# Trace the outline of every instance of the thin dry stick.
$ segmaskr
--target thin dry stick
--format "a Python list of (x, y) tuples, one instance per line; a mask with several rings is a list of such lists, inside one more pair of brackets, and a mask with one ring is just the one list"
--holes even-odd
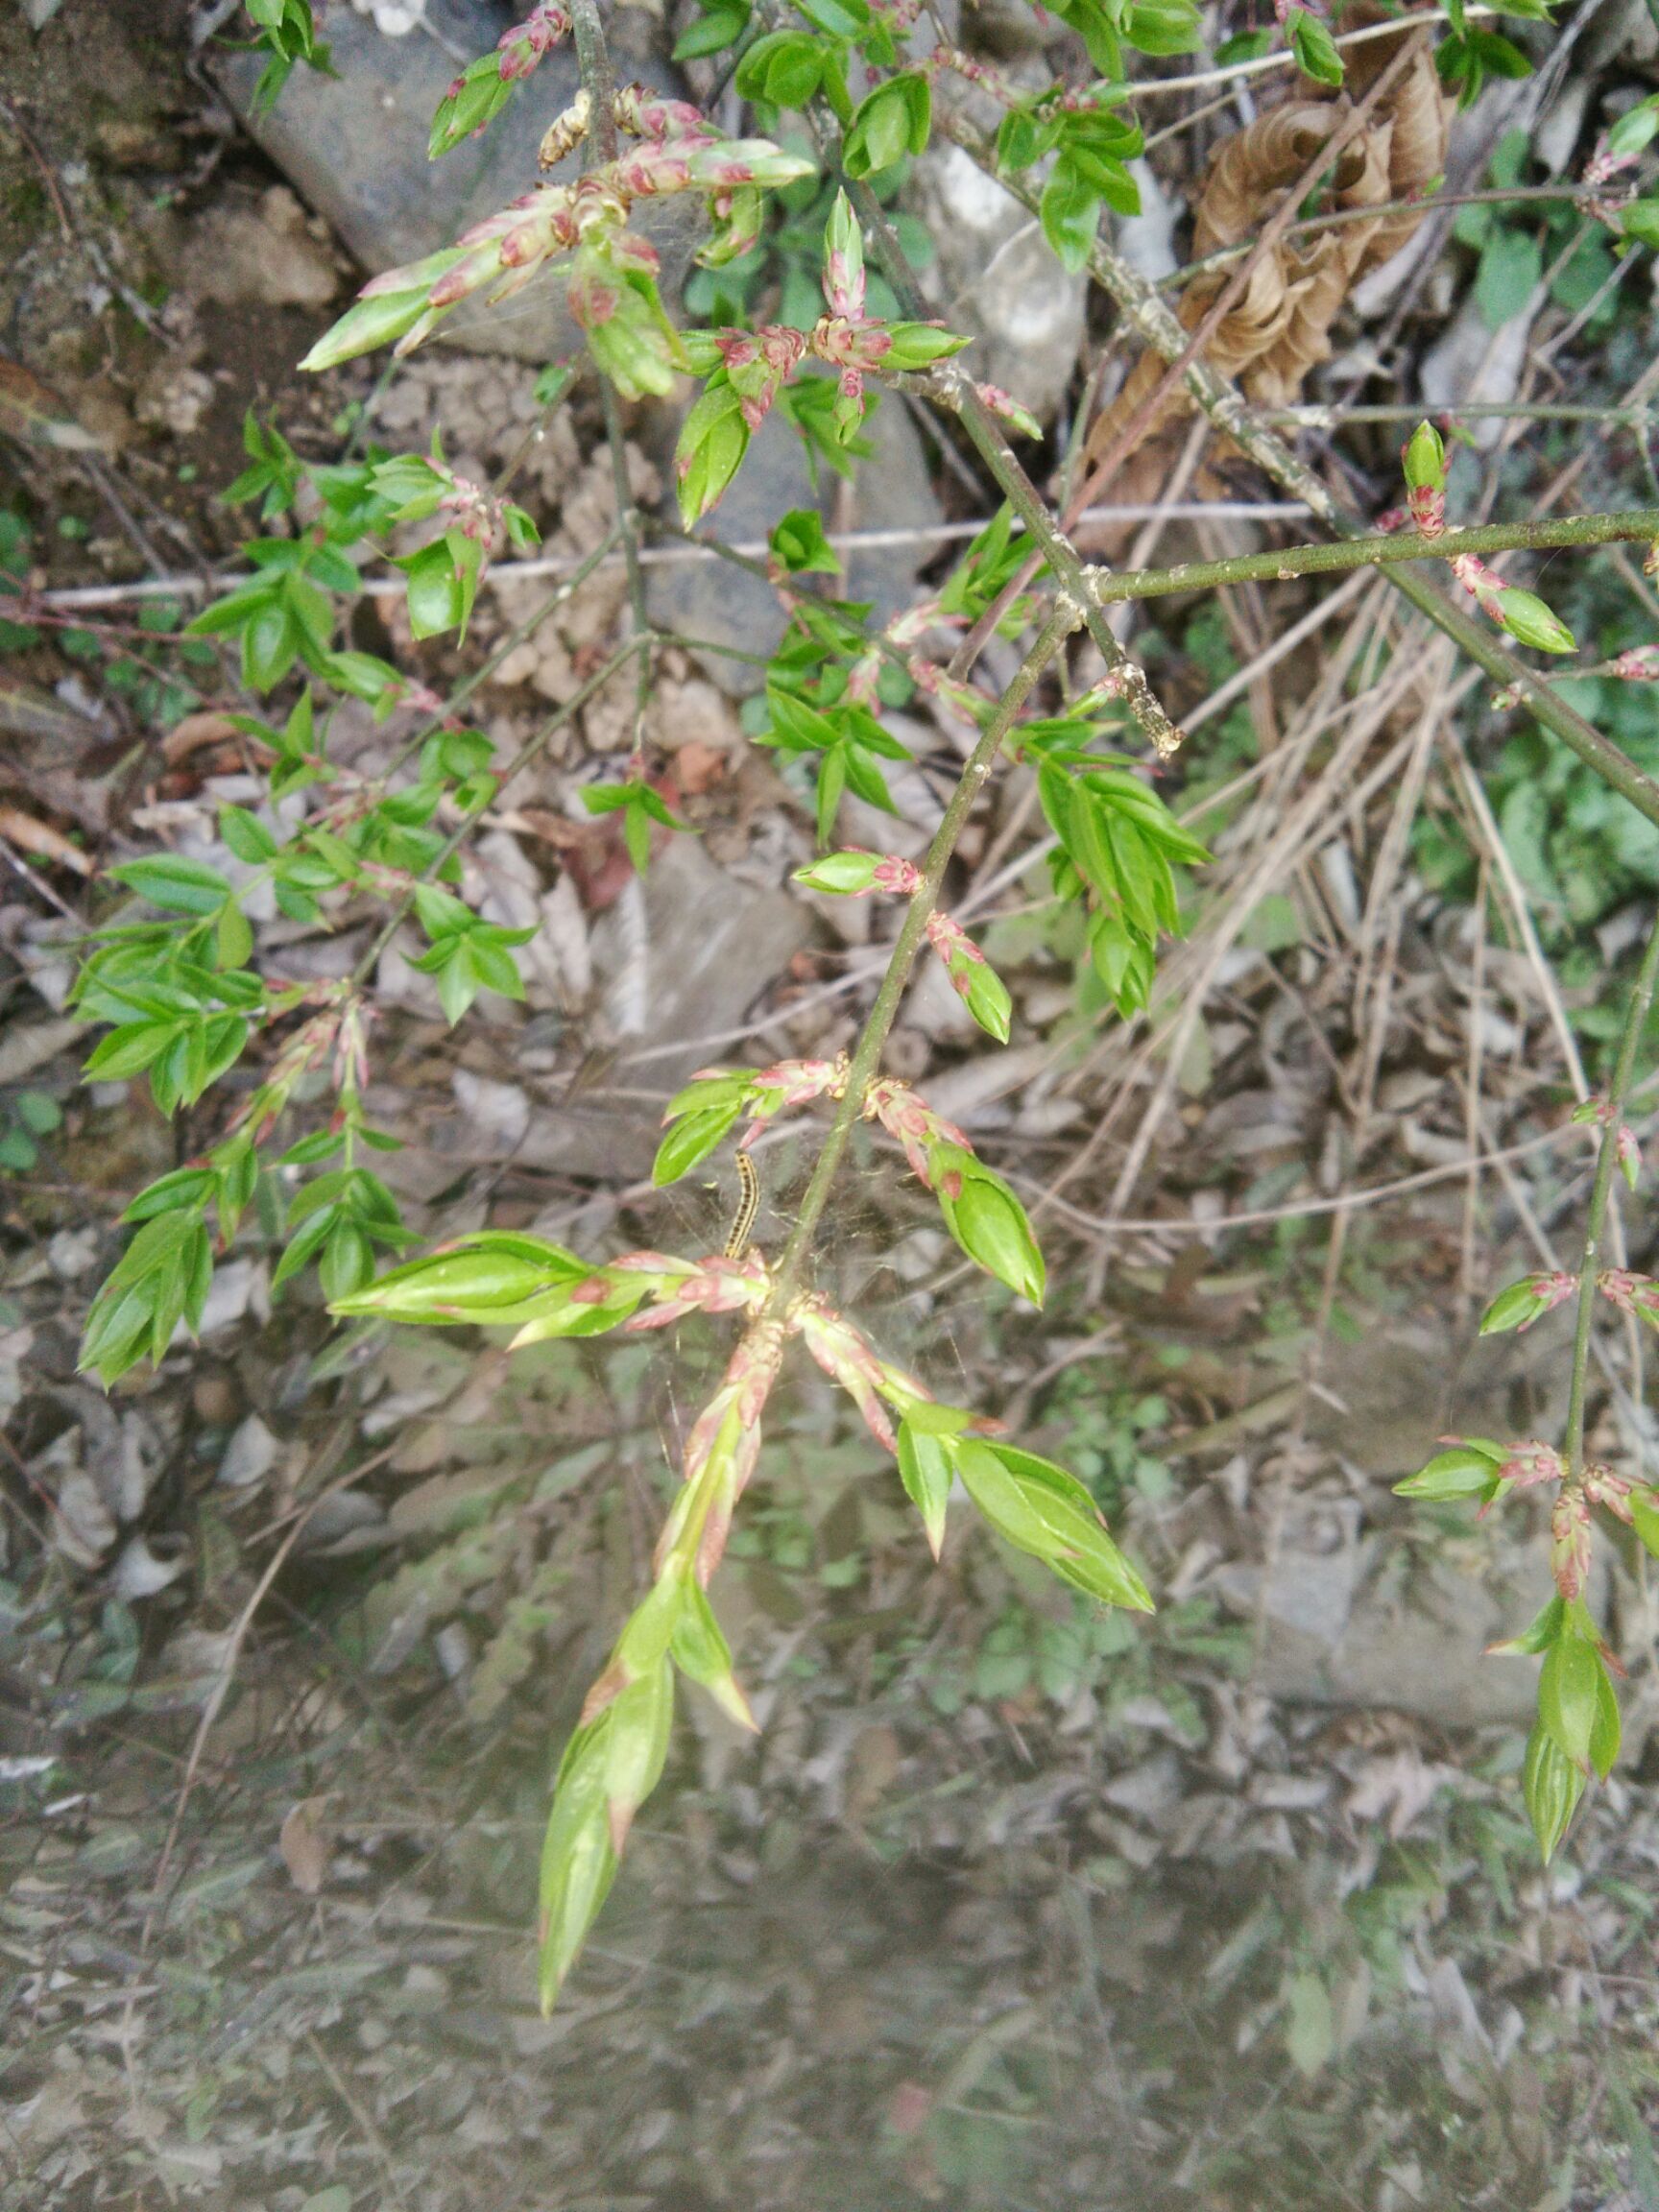
[(1252, 1209), (1203, 1218), (1092, 1214), (1016, 1168), (1008, 1170), (1009, 1180), (1030, 1190), (1074, 1227), (1110, 1238), (1132, 1234), (1187, 1239), (1218, 1238), (1231, 1231), (1270, 1226), (1291, 1220), (1338, 1214), (1384, 1204), (1426, 1189), (1508, 1165), (1558, 1146), (1580, 1132), (1569, 1123), (1500, 1150), (1485, 1150), (1473, 1162), (1453, 1162), (1386, 1182), (1262, 1209)]
[[(1393, 973), (1403, 914), (1394, 895), (1431, 757), (1436, 733), (1455, 703), (1449, 695), (1453, 653), (1448, 641), (1438, 640), (1429, 657), (1426, 673), (1428, 692), (1407, 762), (1374, 866), (1361, 926), (1360, 956), (1354, 995), (1354, 1027), (1361, 1042), (1361, 1061), (1358, 1086), (1357, 1149), (1363, 1150), (1372, 1101), (1385, 1042)], [(1384, 909), (1389, 909), (1385, 927), (1386, 956), (1380, 968), (1372, 957)]]

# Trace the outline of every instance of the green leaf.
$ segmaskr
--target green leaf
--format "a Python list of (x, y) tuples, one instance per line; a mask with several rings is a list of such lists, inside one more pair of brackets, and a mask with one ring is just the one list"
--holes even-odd
[(215, 952), (220, 965), (225, 970), (240, 969), (250, 959), (253, 947), (253, 931), (244, 912), (234, 902), (228, 902), (220, 909), (215, 926)]
[(1074, 274), (1085, 268), (1096, 238), (1101, 196), (1062, 158), (1045, 187), (1040, 204), (1040, 222), (1045, 237), (1068, 272)]
[(849, 178), (861, 179), (883, 172), (906, 155), (920, 155), (926, 147), (930, 129), (931, 96), (927, 79), (913, 71), (890, 78), (874, 88), (858, 106), (843, 139), (842, 165)]
[(870, 12), (867, 0), (793, 0), (796, 10), (818, 29), (838, 39), (857, 39), (870, 23)]
[(1202, 43), (1201, 16), (1193, 0), (1132, 0), (1123, 21), (1123, 35), (1127, 43), (1138, 51), (1153, 57), (1168, 57), (1196, 51)]
[(1482, 1335), (1507, 1332), (1527, 1327), (1547, 1309), (1536, 1288), (1537, 1277), (1528, 1277), (1508, 1286), (1494, 1298), (1481, 1316), (1479, 1333)]
[(258, 817), (242, 807), (228, 805), (221, 807), (219, 818), (220, 833), (228, 849), (239, 858), (250, 865), (260, 865), (272, 858), (277, 849), (275, 839)]
[(741, 97), (789, 108), (804, 108), (819, 91), (829, 57), (822, 39), (798, 30), (780, 30), (761, 37), (747, 49), (735, 74), (735, 88)]
[(1659, 1557), (1659, 1495), (1650, 1490), (1633, 1490), (1628, 1501), (1635, 1531), (1642, 1544), (1652, 1556)]
[(347, 1315), (377, 1314), (407, 1323), (493, 1326), (517, 1325), (542, 1312), (551, 1295), (588, 1279), (593, 1271), (572, 1253), (544, 1239), (517, 1232), (480, 1232), (422, 1258), (393, 1268), (373, 1283), (340, 1295), (333, 1310)]
[(747, 27), (751, 12), (747, 0), (715, 0), (715, 5), (707, 5), (676, 43), (672, 57), (677, 62), (724, 51), (735, 43)]
[(193, 1329), (200, 1319), (212, 1271), (211, 1248), (199, 1214), (179, 1209), (143, 1222), (94, 1300), (84, 1335), (79, 1368), (96, 1374), (107, 1387), (146, 1355), (158, 1364), (180, 1320)]
[(314, 345), (299, 365), (301, 370), (318, 372), (405, 337), (427, 312), (429, 292), (440, 276), (467, 257), (468, 249), (454, 247), (431, 255), (400, 272), (409, 281), (407, 289), (379, 293), (361, 299)]
[(652, 1184), (659, 1189), (674, 1183), (717, 1148), (743, 1112), (741, 1093), (736, 1097), (707, 1104), (674, 1121), (661, 1141), (652, 1168)]
[(754, 1731), (757, 1725), (747, 1699), (735, 1681), (730, 1649), (705, 1591), (692, 1575), (684, 1583), (669, 1648), (674, 1662), (687, 1677), (706, 1689), (726, 1713), (739, 1725)]
[(976, 1507), (1010, 1543), (1043, 1560), (1061, 1578), (1103, 1602), (1138, 1611), (1152, 1611), (1152, 1601), (1141, 1577), (1105, 1530), (1087, 1490), (1064, 1469), (1013, 1447), (965, 1436), (956, 1447), (956, 1468)]
[(933, 1148), (934, 1186), (949, 1230), (972, 1260), (1033, 1305), (1043, 1305), (1046, 1271), (1023, 1208), (1005, 1182), (971, 1154), (954, 1145), (941, 1144)]
[(110, 876), (154, 904), (166, 910), (202, 916), (214, 914), (233, 894), (229, 881), (218, 871), (204, 863), (175, 854), (158, 854), (122, 863), (108, 870)]
[(1495, 332), (1526, 311), (1543, 274), (1542, 249), (1537, 238), (1517, 228), (1503, 226), (1493, 230), (1481, 253), (1474, 288), (1477, 306), (1488, 328)]
[(470, 607), (466, 578), (452, 558), (445, 540), (441, 538), (411, 555), (393, 562), (405, 573), (410, 625), (413, 636), (419, 640), (463, 627)]
[(1497, 1448), (1488, 1449), (1477, 1444), (1462, 1443), (1436, 1455), (1419, 1473), (1393, 1485), (1395, 1495), (1432, 1502), (1446, 1502), (1477, 1497), (1484, 1501), (1498, 1494), (1497, 1470), (1507, 1455)]
[(840, 573), (841, 564), (826, 537), (821, 517), (814, 509), (801, 509), (788, 512), (771, 532), (770, 544), (775, 559), (788, 573)]
[(1523, 1770), (1524, 1797), (1545, 1864), (1549, 1863), (1563, 1838), (1585, 1787), (1585, 1774), (1562, 1752), (1541, 1721), (1529, 1735)]
[(1599, 1667), (1597, 1711), (1589, 1744), (1590, 1763), (1599, 1779), (1605, 1780), (1617, 1760), (1621, 1740), (1621, 1719), (1617, 1696), (1609, 1672), (1604, 1664)]
[(1599, 1707), (1603, 1665), (1597, 1648), (1584, 1637), (1570, 1631), (1559, 1638), (1546, 1652), (1539, 1681), (1539, 1720), (1562, 1754), (1578, 1767), (1587, 1767)]
[(1539, 1655), (1551, 1648), (1562, 1634), (1566, 1612), (1565, 1601), (1556, 1594), (1551, 1598), (1529, 1624), (1518, 1636), (1488, 1647), (1488, 1655), (1520, 1656)]
[(904, 1489), (921, 1515), (929, 1547), (936, 1560), (940, 1556), (945, 1533), (947, 1507), (955, 1474), (953, 1451), (943, 1436), (918, 1428), (908, 1416), (900, 1426), (897, 1454), (898, 1467)]
[(36, 1090), (25, 1090), (17, 1093), (12, 1102), (12, 1111), (17, 1120), (34, 1136), (48, 1136), (61, 1126), (63, 1117), (60, 1104), (50, 1094)]
[(1334, 87), (1340, 87), (1345, 78), (1342, 59), (1330, 31), (1318, 18), (1304, 9), (1292, 8), (1288, 18), (1291, 45), (1299, 68), (1308, 78)]

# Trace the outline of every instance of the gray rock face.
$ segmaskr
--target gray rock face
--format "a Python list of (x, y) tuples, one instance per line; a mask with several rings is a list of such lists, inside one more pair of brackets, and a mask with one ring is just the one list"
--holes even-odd
[[(825, 471), (815, 493), (802, 441), (776, 410), (764, 420), (729, 492), (698, 533), (733, 544), (762, 544), (772, 527), (790, 510), (818, 507), (829, 530), (926, 529), (941, 518), (921, 437), (900, 398), (886, 397), (867, 427), (874, 451), (857, 465), (849, 499), (843, 503), (841, 480)], [(781, 605), (768, 586), (726, 563), (709, 561), (657, 567), (650, 572), (648, 595), (652, 620), (668, 629), (762, 656), (774, 649), (785, 622)], [(884, 623), (910, 603), (919, 567), (937, 548), (922, 541), (851, 552), (836, 595), (873, 604), (875, 623)], [(699, 656), (710, 678), (732, 697), (743, 698), (762, 688), (764, 671), (757, 665), (710, 653)], [(671, 478), (671, 462), (664, 451), (664, 473)]]
[[(1520, 1633), (1548, 1597), (1547, 1539), (1538, 1507), (1519, 1499), (1477, 1525), (1466, 1517), (1448, 1534), (1386, 1496), (1386, 1486), (1424, 1464), (1445, 1433), (1555, 1434), (1564, 1407), (1568, 1362), (1561, 1346), (1510, 1337), (1471, 1342), (1444, 1330), (1396, 1323), (1355, 1344), (1332, 1345), (1320, 1375), (1329, 1396), (1311, 1402), (1309, 1435), (1340, 1455), (1351, 1475), (1375, 1480), (1378, 1502), (1310, 1492), (1289, 1499), (1280, 1541), (1265, 1567), (1237, 1562), (1218, 1571), (1215, 1584), (1229, 1606), (1262, 1623), (1257, 1686), (1298, 1702), (1400, 1709), (1453, 1727), (1526, 1721), (1536, 1703), (1536, 1661), (1483, 1657), (1487, 1645)], [(1601, 1557), (1591, 1602), (1599, 1615), (1607, 1600), (1607, 1565)]]
[[(252, 114), (252, 93), (261, 66), (255, 54), (228, 54), (215, 64), (220, 84), (248, 130), (366, 270), (377, 274), (447, 247), (461, 230), (509, 204), (536, 182), (539, 140), (580, 87), (574, 50), (567, 44), (551, 51), (486, 133), (432, 163), (426, 150), (432, 116), (465, 60), (485, 52), (523, 11), (489, 0), (427, 0), (428, 30), (388, 37), (370, 19), (339, 7), (328, 12), (327, 31), (337, 79), (296, 67), (274, 108), (262, 117)], [(541, 279), (497, 309), (469, 305), (445, 322), (445, 342), (541, 362), (579, 344), (556, 277)], [(664, 297), (675, 298), (705, 225), (700, 202), (684, 196), (642, 209), (637, 225), (661, 254)], [(681, 89), (649, 46), (650, 21), (635, 9), (607, 13), (617, 75), (678, 96)], [(580, 161), (574, 156), (551, 175), (562, 182), (575, 176)]]
[(963, 361), (974, 378), (1003, 387), (1043, 420), (1053, 416), (1077, 359), (1085, 325), (1087, 278), (1065, 271), (1025, 209), (955, 145), (939, 145), (917, 160), (909, 201), (935, 242), (935, 259), (920, 277), (930, 307), (953, 329), (974, 339)]

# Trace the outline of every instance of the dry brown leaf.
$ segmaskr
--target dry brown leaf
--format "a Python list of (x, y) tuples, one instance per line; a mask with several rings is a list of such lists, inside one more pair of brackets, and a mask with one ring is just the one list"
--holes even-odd
[[(1310, 370), (1331, 352), (1330, 330), (1342, 302), (1361, 276), (1398, 252), (1424, 218), (1411, 209), (1303, 236), (1282, 237), (1251, 270), (1247, 288), (1206, 345), (1204, 359), (1259, 405), (1281, 406), (1294, 401)], [(1381, 38), (1350, 50), (1348, 83), (1340, 92), (1304, 84), (1216, 149), (1197, 205), (1193, 241), (1194, 259), (1252, 241), (1399, 50), (1396, 38)], [(1444, 169), (1452, 110), (1425, 46), (1355, 140), (1338, 156), (1329, 183), (1330, 212), (1354, 213), (1422, 193)], [(1165, 377), (1166, 363), (1148, 350), (1093, 427), (1088, 446), (1092, 458), (1105, 453)], [(1226, 268), (1187, 287), (1177, 311), (1184, 327), (1195, 329), (1233, 274)], [(1136, 446), (1191, 409), (1189, 396), (1177, 389)], [(1338, 27), (1348, 31), (1383, 18), (1370, 0), (1342, 13)]]
[(0, 357), (0, 432), (30, 447), (67, 450), (97, 450), (101, 442), (78, 421), (60, 397), (30, 371), (6, 357)]
[(313, 1797), (297, 1802), (285, 1816), (279, 1834), (279, 1848), (295, 1887), (307, 1896), (320, 1893), (325, 1877), (330, 1848), (322, 1821), (327, 1801), (325, 1797)]
[(177, 765), (204, 747), (228, 742), (238, 734), (230, 715), (221, 711), (209, 709), (186, 714), (162, 740), (162, 755), (168, 765)]
[(93, 860), (60, 831), (10, 805), (0, 805), (0, 834), (17, 847), (88, 878), (93, 871)]

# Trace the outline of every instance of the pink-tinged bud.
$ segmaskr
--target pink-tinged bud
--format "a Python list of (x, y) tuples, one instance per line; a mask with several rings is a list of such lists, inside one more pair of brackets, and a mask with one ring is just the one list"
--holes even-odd
[(1424, 537), (1437, 537), (1444, 533), (1446, 507), (1444, 492), (1428, 488), (1412, 489), (1408, 498), (1409, 517), (1417, 532)]
[(618, 129), (629, 135), (661, 142), (672, 136), (706, 143), (717, 143), (720, 133), (697, 108), (686, 102), (656, 99), (643, 84), (637, 82), (617, 90), (613, 108)]
[(1616, 1159), (1628, 1188), (1634, 1192), (1640, 1179), (1643, 1163), (1639, 1144), (1634, 1133), (1628, 1124), (1621, 1123), (1615, 1138)]
[(893, 1078), (878, 1078), (867, 1089), (863, 1111), (866, 1118), (876, 1118), (903, 1148), (908, 1165), (925, 1186), (934, 1188), (931, 1149), (942, 1142), (971, 1153), (973, 1148), (962, 1131), (935, 1112), (904, 1083)]
[[(630, 1333), (644, 1333), (670, 1325), (695, 1311), (716, 1314), (755, 1310), (764, 1303), (771, 1286), (765, 1262), (752, 1251), (736, 1261), (716, 1253), (694, 1264), (673, 1262), (679, 1278), (659, 1282), (652, 1294), (658, 1302), (650, 1310), (635, 1314), (624, 1326)], [(628, 1261), (612, 1262), (613, 1269), (626, 1269)]]
[(1557, 1450), (1538, 1440), (1528, 1440), (1511, 1447), (1511, 1455), (1497, 1469), (1499, 1480), (1514, 1489), (1562, 1482), (1565, 1478), (1565, 1468)]
[(985, 965), (985, 955), (953, 919), (936, 908), (928, 917), (926, 926), (928, 940), (944, 961), (959, 990), (966, 993), (967, 983), (958, 979), (958, 968)]
[(781, 1063), (755, 1075), (750, 1081), (745, 1105), (751, 1119), (741, 1143), (747, 1146), (765, 1124), (784, 1110), (805, 1104), (820, 1096), (841, 1097), (851, 1067), (845, 1051), (832, 1060), (799, 1060)]
[(935, 909), (926, 922), (927, 936), (944, 964), (952, 985), (978, 1024), (1004, 1045), (1009, 1039), (1013, 1002), (1005, 985), (989, 965), (983, 953), (950, 917)]
[(1501, 597), (1506, 588), (1503, 579), (1477, 556), (1466, 554), (1455, 557), (1450, 564), (1452, 574), (1472, 593), (1489, 617), (1502, 622), (1498, 610)]
[(498, 41), (497, 51), (503, 56), (498, 72), (504, 80), (527, 74), (553, 46), (569, 34), (570, 18), (567, 11), (554, 0), (541, 0), (524, 21), (509, 29)]
[(1633, 1517), (1629, 1502), (1633, 1486), (1631, 1482), (1603, 1464), (1592, 1463), (1584, 1468), (1582, 1486), (1584, 1498), (1592, 1505), (1599, 1504), (1627, 1525), (1633, 1524)]
[(1622, 1310), (1634, 1315), (1652, 1327), (1659, 1328), (1659, 1285), (1650, 1277), (1624, 1269), (1607, 1269), (1598, 1275), (1597, 1286), (1601, 1294)]
[(1611, 1099), (1598, 1097), (1584, 1102), (1575, 1109), (1570, 1118), (1574, 1124), (1593, 1124), (1614, 1132), (1615, 1158), (1629, 1188), (1633, 1190), (1637, 1188), (1642, 1168), (1642, 1157), (1638, 1141), (1629, 1124), (1619, 1119), (1615, 1128), (1616, 1110)]
[(1480, 1319), (1481, 1335), (1517, 1330), (1523, 1333), (1575, 1293), (1578, 1278), (1563, 1271), (1527, 1276), (1507, 1286), (1497, 1295)]
[(885, 895), (910, 898), (922, 887), (923, 876), (911, 861), (897, 855), (883, 855), (878, 861), (874, 875), (873, 889)]
[(1643, 682), (1659, 682), (1659, 645), (1629, 648), (1614, 658), (1605, 672), (1622, 680)]
[(1551, 1566), (1556, 1588), (1564, 1601), (1571, 1604), (1581, 1597), (1589, 1578), (1592, 1535), (1590, 1508), (1583, 1496), (1564, 1490), (1551, 1512)]
[(1484, 614), (1521, 643), (1545, 652), (1563, 653), (1576, 649), (1573, 635), (1542, 599), (1530, 592), (1508, 584), (1474, 555), (1459, 555), (1449, 564), (1453, 573), (1476, 598)]
[(1377, 535), (1393, 535), (1407, 527), (1412, 518), (1407, 508), (1395, 507), (1384, 511), (1376, 517), (1372, 527)]
[(1042, 436), (1041, 424), (1033, 414), (1002, 388), (987, 383), (974, 383), (974, 389), (981, 403), (993, 414), (1007, 421), (1024, 436), (1034, 438)]
[(813, 1295), (799, 1300), (792, 1316), (815, 1362), (852, 1396), (873, 1435), (889, 1453), (897, 1451), (897, 1439), (879, 1391), (888, 1372), (861, 1334)]

